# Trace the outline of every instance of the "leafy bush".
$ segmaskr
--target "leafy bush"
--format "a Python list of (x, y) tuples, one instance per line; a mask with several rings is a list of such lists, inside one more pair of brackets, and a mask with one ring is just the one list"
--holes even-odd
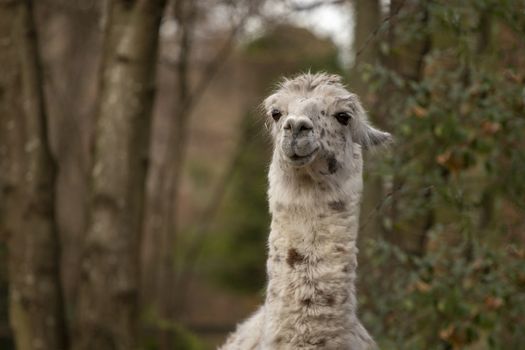
[[(431, 1), (418, 3), (417, 10), (427, 14), (426, 23), (414, 21), (413, 8), (401, 11), (395, 25), (395, 40), (383, 43), (385, 62), (364, 66), (362, 72), (370, 87), (370, 94), (382, 97), (372, 117), (384, 119), (398, 140), (386, 162), (374, 170), (382, 174), (389, 194), (382, 206), (385, 210), (380, 215), (387, 235), (366, 241), (363, 248), (360, 293), (363, 319), (384, 349), (518, 349), (525, 341), (523, 315), (525, 311), (524, 283), (525, 279), (523, 210), (525, 206), (525, 143), (523, 139), (525, 128), (525, 76), (523, 61), (525, 47), (520, 39), (525, 34), (523, 2), (518, 12), (516, 2), (500, 1), (474, 1), (456, 2)], [(394, 65), (387, 59), (394, 57), (403, 62), (419, 54), (423, 64), (418, 68)], [(409, 45), (423, 42), (424, 51), (409, 51)]]
[(414, 256), (383, 240), (369, 240), (362, 252), (368, 263), (360, 271), (359, 297), (362, 309), (361, 314), (363, 321), (375, 336), (382, 349), (463, 349), (469, 347), (480, 349), (518, 349), (524, 340), (522, 316), (525, 312), (525, 251), (515, 246), (500, 247), (476, 246), (469, 254), (465, 246), (454, 246), (440, 245), (438, 250), (430, 252), (423, 257)]

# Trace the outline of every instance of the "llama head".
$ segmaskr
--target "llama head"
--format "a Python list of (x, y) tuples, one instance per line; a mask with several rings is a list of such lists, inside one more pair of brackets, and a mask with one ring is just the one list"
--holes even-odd
[(263, 102), (267, 117), (267, 122), (274, 145), (274, 156), (272, 164), (276, 162), (289, 173), (297, 172), (310, 174), (317, 178), (321, 176), (337, 176), (338, 172), (348, 174), (352, 162), (359, 148), (367, 149), (390, 141), (391, 135), (375, 128), (370, 124), (358, 97), (344, 87), (339, 76), (333, 75), (307, 73), (282, 82), (276, 91)]

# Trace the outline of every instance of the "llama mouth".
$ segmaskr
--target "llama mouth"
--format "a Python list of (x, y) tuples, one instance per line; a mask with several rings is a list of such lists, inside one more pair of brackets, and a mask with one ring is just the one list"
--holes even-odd
[(319, 149), (318, 147), (313, 150), (313, 151), (306, 155), (302, 156), (294, 153), (292, 156), (288, 156), (287, 159), (293, 164), (297, 166), (300, 166), (305, 165), (311, 161), (314, 157)]

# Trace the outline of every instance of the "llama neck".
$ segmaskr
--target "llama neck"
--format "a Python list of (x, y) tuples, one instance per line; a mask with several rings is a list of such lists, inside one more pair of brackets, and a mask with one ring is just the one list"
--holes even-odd
[[(266, 304), (268, 323), (266, 332), (269, 336), (268, 347), (289, 349), (325, 345), (329, 348), (345, 348), (349, 335), (358, 323), (355, 317), (356, 305), (354, 288), (357, 264), (357, 251), (356, 244), (358, 225), (360, 194), (362, 186), (361, 172), (359, 171), (337, 186), (313, 187), (312, 192), (297, 187), (295, 195), (275, 196), (270, 192), (270, 208), (272, 215), (271, 233), (269, 239), (269, 254), (267, 265), (269, 279)], [(273, 184), (270, 178), (270, 190), (275, 189), (286, 179)]]

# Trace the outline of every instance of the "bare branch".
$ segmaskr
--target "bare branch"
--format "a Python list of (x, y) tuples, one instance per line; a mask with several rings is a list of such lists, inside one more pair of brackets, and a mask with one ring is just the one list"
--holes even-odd
[[(200, 80), (197, 83), (193, 91), (189, 92), (187, 97), (184, 101), (181, 109), (187, 114), (190, 114), (192, 109), (198, 102), (215, 76), (230, 54), (239, 33), (244, 26), (247, 16), (245, 16), (242, 20), (237, 23), (231, 30), (223, 45), (221, 47), (217, 52), (212, 60), (207, 63), (203, 69)], [(172, 69), (176, 69), (178, 63), (163, 58), (160, 63)]]
[[(372, 211), (368, 214), (366, 218), (360, 226), (359, 231), (363, 230), (371, 221), (375, 217), (379, 214), (386, 203), (391, 197), (393, 198), (398, 196), (403, 188), (403, 183), (396, 188), (389, 192), (380, 200)], [(431, 185), (432, 186), (427, 186), (418, 190), (417, 193), (426, 193), (435, 187)]]
[(306, 4), (299, 4), (294, 2), (290, 5), (292, 10), (295, 11), (307, 11), (314, 10), (320, 7), (324, 6), (335, 5), (339, 5), (343, 4), (348, 1), (346, 0), (333, 0), (327, 1), (319, 0), (321, 1), (316, 1)]
[(405, 3), (405, 1), (402, 1), (398, 7), (390, 14), (384, 18), (374, 31), (368, 36), (366, 40), (356, 53), (356, 62), (360, 56), (370, 43), (370, 42), (376, 38), (385, 25), (398, 15)]
[(253, 139), (247, 131), (244, 129), (237, 143), (234, 155), (232, 156), (229, 164), (219, 180), (207, 205), (200, 215), (197, 226), (194, 231), (193, 240), (182, 259), (181, 273), (177, 281), (177, 285), (181, 291), (179, 301), (181, 305), (184, 305), (188, 295), (189, 282), (193, 274), (194, 269), (203, 247), (204, 243), (210, 232), (210, 227), (213, 223), (221, 203), (231, 182), (243, 156), (251, 144)]

